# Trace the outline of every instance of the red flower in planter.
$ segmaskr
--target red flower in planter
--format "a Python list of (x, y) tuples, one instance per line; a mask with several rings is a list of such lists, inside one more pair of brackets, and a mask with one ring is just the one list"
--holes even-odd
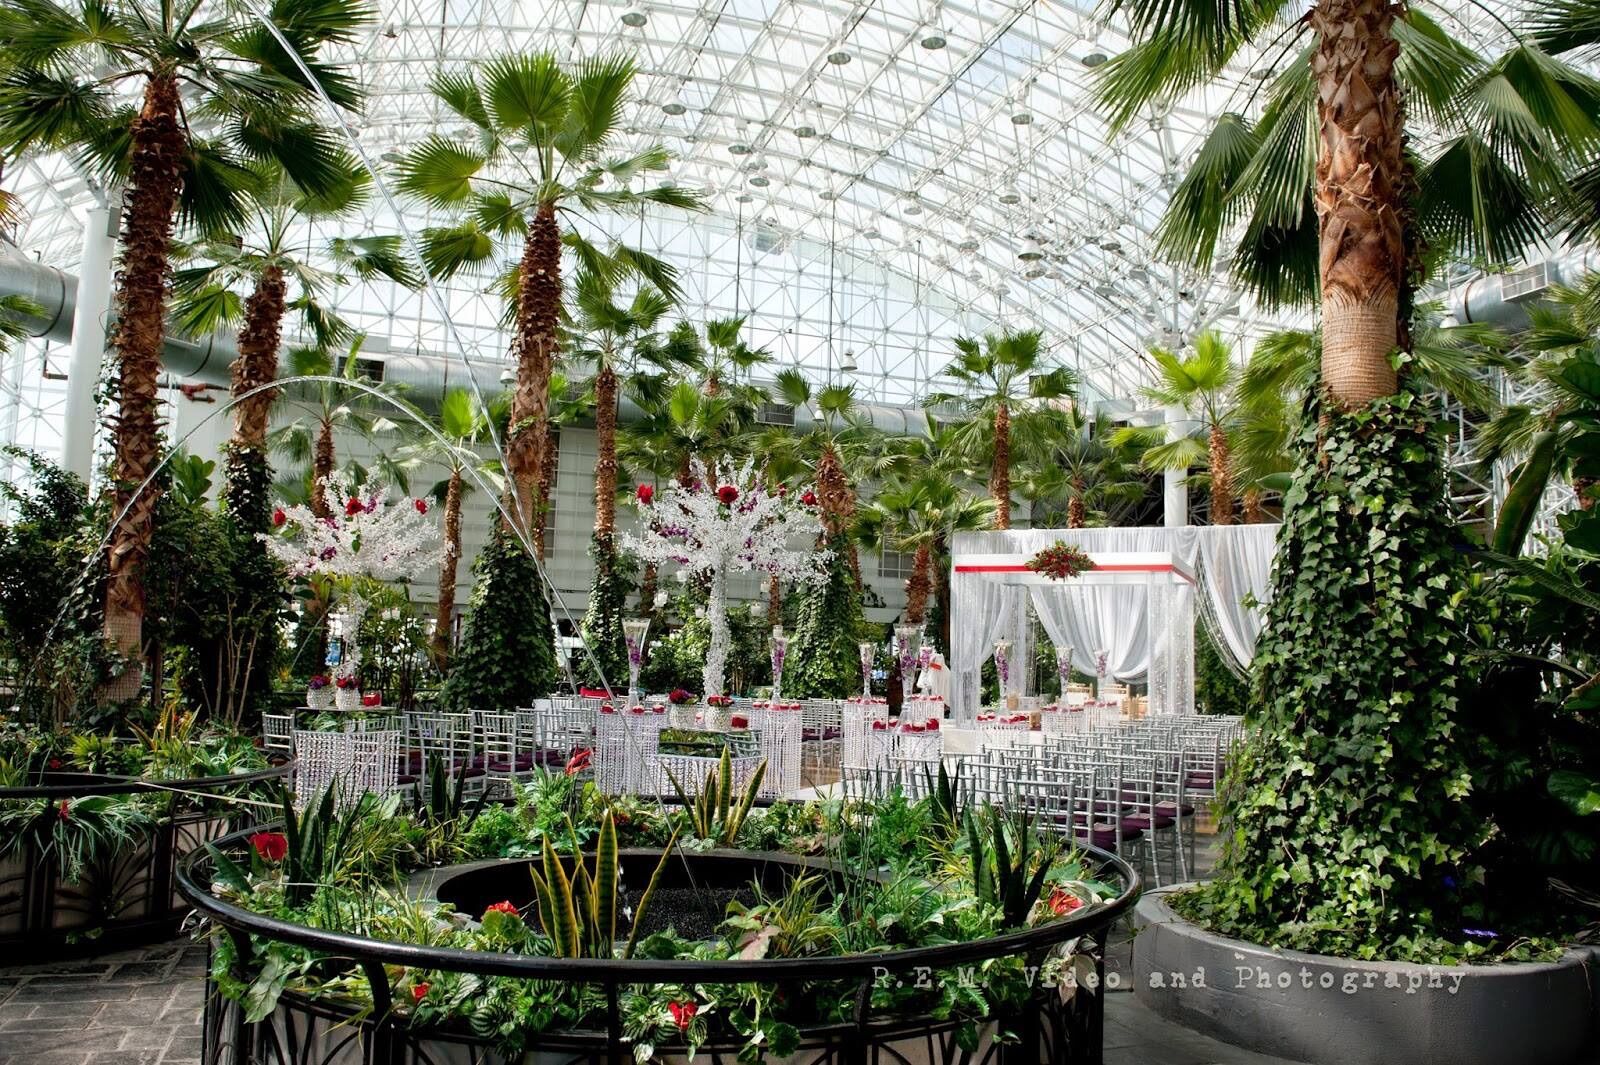
[(414, 985), (411, 991), (414, 1003), (420, 1003), (426, 996), (430, 989), (430, 985), (425, 982), (421, 982)]
[(716, 495), (720, 503), (726, 506), (730, 506), (737, 501), (739, 494), (738, 489), (732, 485), (721, 485), (716, 491)]
[(61, 800), (58, 809), (58, 814), (61, 820), (71, 820), (70, 810), (71, 806), (70, 800), (65, 798)]
[(272, 513), (271, 522), (276, 527), (280, 527), (285, 524), (287, 520), (287, 516), (285, 512), (282, 508), (275, 508)]
[(814, 491), (808, 489), (801, 495), (801, 501), (805, 506), (812, 507), (817, 505), (818, 500)]
[(60, 770), (63, 764), (60, 758), (51, 758), (48, 763), (48, 768), (51, 770)]
[(520, 917), (520, 913), (517, 907), (509, 900), (502, 900), (487, 907), (485, 911), (485, 917), (489, 913), (494, 912), (501, 913), (509, 916)]
[(414, 507), (419, 514), (425, 515), (428, 510), (428, 504), (426, 500), (422, 498), (418, 498), (413, 501)]
[(649, 484), (641, 484), (637, 486), (636, 497), (640, 505), (651, 506), (655, 490), (653, 486)]
[(1064, 916), (1082, 907), (1084, 902), (1077, 896), (1058, 887), (1051, 894), (1046, 901), (1046, 905), (1055, 916)]
[(364, 508), (360, 500), (352, 496), (346, 503), (345, 508), (345, 513), (347, 517), (353, 516), (362, 512)]
[(257, 855), (264, 861), (272, 863), (281, 862), (286, 856), (288, 848), (287, 838), (283, 833), (271, 832), (253, 834), (250, 838), (250, 842)]
[(680, 1031), (687, 1030), (698, 1011), (697, 1005), (694, 1001), (684, 1002), (674, 1002), (669, 1003), (669, 1011), (673, 1021)]
[(588, 749), (578, 749), (571, 757), (565, 767), (565, 775), (574, 776), (590, 767), (592, 756), (592, 752)]

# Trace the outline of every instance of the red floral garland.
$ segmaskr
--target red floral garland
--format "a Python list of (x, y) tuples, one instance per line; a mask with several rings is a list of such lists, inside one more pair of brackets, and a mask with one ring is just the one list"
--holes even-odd
[(1066, 580), (1096, 567), (1089, 554), (1078, 547), (1059, 540), (1032, 556), (1025, 565), (1030, 571), (1043, 574), (1055, 580)]

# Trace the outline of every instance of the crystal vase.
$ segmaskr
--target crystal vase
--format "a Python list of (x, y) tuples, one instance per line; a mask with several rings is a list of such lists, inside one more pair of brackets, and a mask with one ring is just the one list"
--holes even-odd
[(1012, 640), (1001, 640), (996, 642), (993, 655), (998, 683), (998, 701), (1000, 705), (1009, 707), (1011, 704), (1009, 700), (1011, 665)]
[(772, 679), (771, 701), (776, 703), (780, 698), (782, 674), (788, 643), (788, 638), (784, 633), (781, 625), (774, 625), (771, 637), (771, 657)]
[(876, 656), (876, 645), (869, 642), (863, 642), (858, 645), (862, 675), (862, 690), (863, 700), (870, 702), (871, 694), (871, 678), (872, 666)]
[(902, 690), (903, 697), (902, 710), (909, 705), (915, 680), (916, 667), (921, 640), (921, 626), (908, 624), (896, 625), (894, 629), (897, 652), (897, 663), (901, 672)]
[(1059, 686), (1059, 703), (1063, 706), (1067, 705), (1068, 697), (1067, 691), (1070, 681), (1073, 647), (1069, 644), (1055, 647), (1055, 660)]
[(632, 707), (638, 704), (641, 696), (639, 681), (648, 629), (650, 622), (648, 618), (623, 619), (622, 625), (629, 672), (628, 707)]

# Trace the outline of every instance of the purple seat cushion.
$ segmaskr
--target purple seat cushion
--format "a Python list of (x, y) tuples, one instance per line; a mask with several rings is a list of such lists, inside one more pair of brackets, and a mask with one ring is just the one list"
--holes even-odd
[[(1155, 808), (1157, 812), (1167, 817), (1172, 817), (1174, 804), (1169, 801), (1156, 803)], [(1177, 808), (1182, 816), (1190, 816), (1194, 814), (1195, 810), (1194, 805), (1187, 803), (1183, 803)]]
[(825, 727), (823, 738), (826, 740), (840, 739), (842, 735), (842, 730), (837, 727)]
[[(1146, 830), (1151, 828), (1150, 817), (1144, 814), (1129, 814), (1121, 818), (1125, 834), (1130, 830)], [(1172, 827), (1173, 821), (1172, 817), (1165, 817), (1158, 814), (1154, 819), (1156, 829), (1164, 829)]]
[(516, 754), (513, 760), (498, 759), (490, 760), (487, 764), (487, 769), (498, 773), (511, 772), (526, 772), (532, 769), (534, 763), (533, 754)]
[(397, 783), (401, 785), (409, 785), (414, 784), (418, 781), (416, 776), (408, 773), (402, 773), (397, 776)]

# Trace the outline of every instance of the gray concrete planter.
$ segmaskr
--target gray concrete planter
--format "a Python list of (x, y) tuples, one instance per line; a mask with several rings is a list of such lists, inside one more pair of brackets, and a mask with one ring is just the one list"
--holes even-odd
[(1431, 966), (1392, 962), (1361, 962), (1263, 947), (1210, 934), (1176, 916), (1160, 892), (1145, 895), (1135, 910), (1134, 983), (1137, 1000), (1171, 1021), (1250, 1050), (1318, 1065), (1573, 1065), (1592, 1060), (1600, 1034), (1600, 952), (1574, 951), (1558, 962), (1483, 966)]

